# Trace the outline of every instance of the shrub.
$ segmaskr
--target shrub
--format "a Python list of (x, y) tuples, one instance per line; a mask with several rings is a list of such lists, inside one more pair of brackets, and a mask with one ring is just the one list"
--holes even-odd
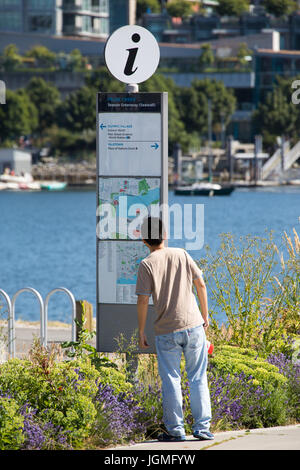
[(218, 351), (215, 356), (211, 358), (210, 362), (213, 367), (224, 374), (233, 374), (231, 375), (242, 373), (256, 384), (264, 388), (269, 388), (284, 387), (288, 380), (283, 374), (279, 373), (278, 369), (276, 366), (269, 363), (264, 359), (257, 356), (257, 354), (253, 351), (228, 345), (218, 347)]
[(23, 418), (19, 413), (19, 407), (17, 403), (14, 399), (7, 397), (0, 397), (0, 450), (4, 450), (8, 449), (12, 450), (16, 450), (20, 449), (24, 440), (23, 431), (22, 433), (24, 421)]
[(94, 425), (93, 436), (92, 440), (94, 444), (101, 445), (115, 444), (130, 440), (138, 440), (145, 435), (146, 430), (145, 415), (145, 410), (132, 394), (121, 393), (117, 394), (111, 386), (100, 383), (95, 401), (97, 412), (97, 417)]

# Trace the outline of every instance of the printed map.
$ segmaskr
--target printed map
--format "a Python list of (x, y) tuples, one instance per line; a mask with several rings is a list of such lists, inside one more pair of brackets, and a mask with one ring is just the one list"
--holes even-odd
[[(137, 300), (135, 293), (135, 288), (137, 279), (137, 275), (140, 262), (149, 254), (149, 249), (140, 241), (100, 241), (99, 246), (99, 263), (98, 267), (99, 271), (99, 297), (100, 303), (114, 303), (135, 304)], [(149, 302), (152, 303), (152, 298)]]
[(110, 220), (101, 226), (100, 235), (100, 239), (134, 239), (136, 240), (140, 238), (140, 224), (142, 220), (150, 211), (150, 206), (159, 206), (160, 200), (160, 178), (100, 178), (99, 183), (99, 210), (103, 205), (103, 209), (109, 206)]

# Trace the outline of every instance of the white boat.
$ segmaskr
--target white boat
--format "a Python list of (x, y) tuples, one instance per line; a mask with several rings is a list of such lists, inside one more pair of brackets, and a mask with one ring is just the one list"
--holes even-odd
[(34, 181), (31, 175), (27, 173), (22, 176), (7, 174), (0, 175), (0, 190), (12, 190), (16, 191), (21, 190), (41, 190), (41, 186), (39, 182)]
[(25, 173), (25, 174), (21, 176), (9, 174), (4, 174), (0, 175), (0, 181), (4, 183), (18, 183), (20, 184), (25, 183), (29, 183), (33, 182), (33, 178), (31, 174), (27, 173)]
[(230, 185), (223, 185), (207, 182), (197, 182), (189, 186), (178, 186), (174, 188), (174, 193), (178, 195), (199, 195), (203, 196), (222, 195), (230, 195), (233, 190), (234, 190), (234, 186)]

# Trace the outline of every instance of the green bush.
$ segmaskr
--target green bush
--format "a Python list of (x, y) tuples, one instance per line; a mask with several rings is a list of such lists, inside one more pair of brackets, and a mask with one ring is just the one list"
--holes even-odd
[(14, 399), (4, 397), (0, 397), (0, 450), (18, 450), (21, 446), (24, 441), (23, 431), (23, 417), (18, 414), (19, 407), (17, 403)]
[(238, 374), (242, 372), (247, 376), (252, 377), (252, 381), (254, 385), (259, 385), (263, 388), (270, 388), (274, 389), (278, 387), (282, 387), (284, 388), (288, 380), (285, 376), (279, 373), (277, 367), (266, 362), (264, 358), (260, 358), (253, 350), (249, 350), (245, 348), (240, 348), (228, 345), (218, 347), (216, 355), (210, 359), (210, 361), (214, 368), (225, 373), (234, 374)]

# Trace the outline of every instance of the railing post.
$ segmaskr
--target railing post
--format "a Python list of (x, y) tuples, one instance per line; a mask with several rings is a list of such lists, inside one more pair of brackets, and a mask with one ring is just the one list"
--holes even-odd
[(78, 341), (79, 335), (83, 328), (91, 332), (93, 331), (93, 323), (92, 325), (93, 317), (93, 305), (85, 300), (82, 301), (78, 300), (76, 302), (76, 341)]
[(11, 301), (9, 296), (4, 290), (0, 289), (0, 293), (4, 298), (6, 302), (8, 310), (8, 352), (10, 357), (12, 354), (12, 332), (14, 329), (14, 320), (12, 317), (12, 306)]
[(15, 357), (15, 330), (14, 326), (15, 318), (15, 303), (17, 298), (21, 293), (26, 292), (30, 292), (34, 294), (37, 298), (39, 302), (40, 306), (40, 339), (42, 344), (44, 344), (45, 333), (44, 314), (44, 303), (42, 298), (40, 294), (36, 289), (30, 287), (26, 287), (17, 291), (14, 295), (12, 299), (11, 306), (12, 326), (13, 324), (12, 331), (12, 338), (11, 336), (12, 344), (12, 357)]
[(72, 312), (71, 339), (72, 341), (76, 341), (75, 321), (76, 317), (76, 302), (74, 297), (72, 293), (67, 289), (63, 287), (59, 287), (52, 290), (48, 293), (45, 300), (44, 319), (45, 330), (44, 341), (44, 345), (47, 346), (48, 339), (47, 336), (48, 311), (48, 306), (50, 297), (56, 292), (63, 292), (68, 295), (71, 301), (72, 305)]

